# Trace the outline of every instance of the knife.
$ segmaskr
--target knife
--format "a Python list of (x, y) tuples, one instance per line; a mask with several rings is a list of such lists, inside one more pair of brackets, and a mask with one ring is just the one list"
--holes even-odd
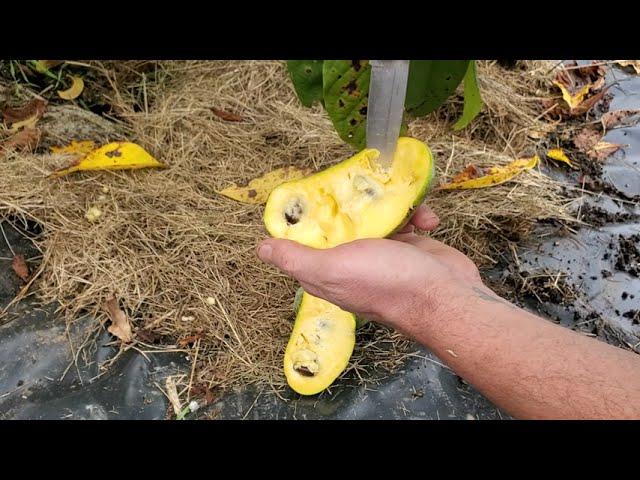
[(367, 147), (376, 149), (381, 153), (377, 161), (379, 165), (388, 170), (391, 168), (400, 132), (404, 107), (409, 69), (409, 60), (370, 60), (371, 68), (372, 66), (368, 100), (366, 138)]

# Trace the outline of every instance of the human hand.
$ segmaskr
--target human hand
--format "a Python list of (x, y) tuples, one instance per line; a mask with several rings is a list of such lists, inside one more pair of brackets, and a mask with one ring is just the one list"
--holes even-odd
[(451, 314), (469, 293), (471, 287), (484, 288), (477, 269), (471, 260), (459, 251), (433, 239), (415, 234), (415, 228), (426, 231), (433, 231), (439, 224), (439, 218), (426, 206), (420, 206), (404, 229), (389, 239), (372, 239), (358, 240), (329, 249), (314, 249), (289, 240), (267, 239), (258, 246), (258, 255), (261, 259), (297, 279), (308, 293), (326, 300), (346, 310), (364, 317), (387, 324), (410, 335), (414, 326), (425, 321), (425, 317), (436, 318), (441, 311)]

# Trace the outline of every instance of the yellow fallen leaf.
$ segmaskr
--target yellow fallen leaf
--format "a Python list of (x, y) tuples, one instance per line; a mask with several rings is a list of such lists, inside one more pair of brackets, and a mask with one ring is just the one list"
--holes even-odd
[(589, 92), (593, 86), (592, 84), (588, 84), (584, 86), (574, 94), (571, 94), (565, 86), (561, 83), (557, 81), (552, 82), (561, 90), (563, 98), (572, 110), (582, 103), (585, 97)]
[(121, 340), (126, 343), (131, 342), (133, 338), (131, 324), (125, 312), (119, 308), (118, 303), (115, 297), (111, 297), (105, 304), (104, 306), (111, 320), (111, 324), (108, 328), (109, 332)]
[(246, 187), (232, 186), (218, 192), (220, 194), (243, 203), (254, 204), (260, 204), (265, 203), (271, 191), (276, 187), (286, 182), (300, 179), (310, 174), (312, 169), (300, 169), (293, 166), (288, 166), (274, 170), (261, 177), (250, 181)]
[(63, 61), (57, 60), (36, 60), (34, 63), (35, 69), (40, 73), (45, 73), (52, 68), (59, 65), (63, 63)]
[(499, 167), (490, 167), (487, 169), (482, 169), (472, 166), (468, 167), (460, 174), (454, 177), (453, 181), (439, 186), (436, 190), (467, 189), (473, 189), (489, 187), (504, 183), (526, 170), (534, 168), (539, 163), (539, 157), (536, 155), (527, 159), (517, 159), (505, 166)]
[(92, 151), (69, 167), (53, 172), (50, 177), (55, 178), (63, 176), (73, 172), (81, 171), (104, 170), (117, 170), (151, 168), (164, 168), (167, 166), (154, 158), (141, 147), (136, 144), (128, 142), (114, 142), (103, 146)]
[(49, 147), (52, 153), (69, 154), (81, 154), (85, 155), (93, 151), (96, 147), (95, 142), (89, 140), (87, 141), (72, 141), (69, 145), (60, 147), (56, 146)]
[(551, 159), (563, 162), (567, 164), (573, 169), (573, 165), (571, 161), (567, 156), (563, 150), (564, 149), (558, 148), (556, 149), (552, 149), (547, 152), (547, 157), (551, 158)]
[(73, 100), (80, 96), (84, 89), (84, 83), (83, 79), (77, 76), (69, 76), (72, 80), (72, 84), (70, 88), (66, 90), (62, 90), (57, 92), (60, 98), (67, 100)]
[(626, 67), (630, 66), (634, 69), (636, 74), (640, 75), (640, 60), (616, 60), (616, 63), (622, 67)]

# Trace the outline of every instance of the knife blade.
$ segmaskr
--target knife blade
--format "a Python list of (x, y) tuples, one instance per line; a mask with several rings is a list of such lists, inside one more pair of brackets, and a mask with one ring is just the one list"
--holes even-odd
[(409, 60), (370, 60), (371, 67), (372, 67), (368, 101), (366, 137), (367, 147), (376, 149), (381, 153), (376, 162), (385, 169), (390, 169), (392, 164), (400, 132), (409, 70)]

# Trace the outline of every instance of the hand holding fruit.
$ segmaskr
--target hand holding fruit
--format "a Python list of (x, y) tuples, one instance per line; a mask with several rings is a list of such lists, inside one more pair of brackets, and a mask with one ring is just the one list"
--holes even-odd
[(414, 228), (430, 231), (436, 228), (439, 221), (436, 215), (426, 206), (419, 206), (405, 229), (388, 239), (374, 239), (358, 240), (328, 249), (314, 249), (289, 240), (267, 239), (259, 245), (258, 254), (262, 260), (273, 265), (297, 279), (308, 293), (326, 300), (346, 310), (367, 318), (385, 323), (410, 335), (414, 323), (424, 320), (424, 315), (437, 315), (440, 310), (454, 308), (456, 296), (467, 296), (471, 286), (483, 286), (474, 263), (460, 252), (437, 241), (414, 233)]

